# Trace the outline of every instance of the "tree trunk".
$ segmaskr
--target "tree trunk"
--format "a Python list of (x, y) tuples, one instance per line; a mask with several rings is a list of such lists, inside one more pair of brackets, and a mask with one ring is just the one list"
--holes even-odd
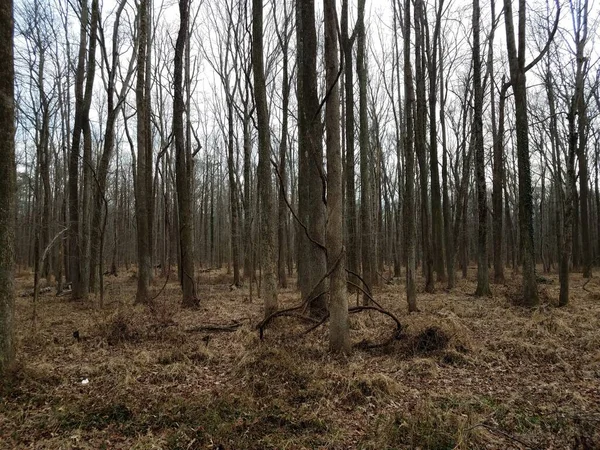
[(477, 198), (478, 222), (478, 263), (476, 296), (487, 296), (491, 295), (489, 284), (487, 243), (487, 198), (485, 174), (485, 160), (483, 134), (483, 92), (481, 76), (480, 31), (480, 9), (479, 0), (473, 0), (473, 68), (474, 90), (474, 104), (473, 129), (475, 144), (475, 155)]
[(405, 196), (404, 203), (406, 267), (406, 293), (409, 312), (418, 312), (416, 294), (416, 235), (415, 212), (415, 176), (413, 140), (414, 136), (414, 122), (413, 115), (415, 99), (410, 55), (411, 51), (411, 19), (410, 12), (411, 0), (404, 0), (404, 7), (403, 45), (404, 53), (404, 80), (405, 98), (404, 107), (406, 123), (405, 138)]
[[(299, 216), (307, 228), (309, 238), (302, 227), (299, 231), (298, 274), (298, 283), (304, 298), (316, 287), (315, 292), (320, 293), (325, 291), (324, 285), (316, 286), (326, 272), (326, 255), (323, 248), (326, 216), (323, 165), (322, 131), (317, 90), (317, 39), (316, 34), (314, 0), (297, 2), (297, 17), (298, 97), (298, 129), (299, 173), (298, 177), (299, 193)], [(325, 297), (321, 295), (311, 303), (311, 313), (317, 316), (323, 314), (327, 308)]]
[[(433, 251), (434, 267), (438, 281), (446, 281), (446, 277), (444, 256), (445, 252), (444, 243), (444, 228), (442, 202), (440, 191), (440, 186), (438, 162), (438, 148), (437, 144), (438, 138), (436, 116), (438, 63), (438, 46), (444, 1), (440, 0), (437, 6), (433, 37), (427, 46), (428, 58), (429, 92), (429, 136), (431, 183), (431, 200), (432, 222)], [(442, 67), (439, 71), (443, 71)]]
[[(357, 225), (356, 212), (355, 169), (355, 155), (354, 94), (353, 67), (352, 63), (353, 55), (352, 49), (354, 38), (349, 36), (348, 15), (348, 0), (342, 0), (341, 30), (342, 34), (342, 47), (344, 55), (345, 122), (345, 157), (346, 161), (344, 174), (346, 185), (345, 199), (346, 207), (346, 229), (347, 267), (349, 271), (355, 273), (359, 272)], [(358, 285), (358, 278), (351, 274), (348, 280)]]
[(287, 180), (287, 157), (289, 105), (290, 90), (289, 59), (288, 53), (289, 49), (289, 33), (288, 31), (289, 19), (287, 8), (287, 0), (283, 1), (284, 19), (284, 26), (282, 32), (277, 31), (280, 46), (282, 53), (282, 118), (278, 168), (280, 180), (280, 185), (278, 203), (278, 273), (279, 285), (283, 288), (287, 288), (287, 274), (286, 269), (289, 237), (288, 234), (288, 216), (286, 200)]
[(150, 115), (148, 97), (150, 93), (147, 89), (147, 67), (150, 63), (148, 58), (149, 20), (150, 15), (149, 8), (149, 0), (140, 0), (138, 7), (137, 78), (136, 85), (137, 129), (137, 159), (136, 176), (134, 181), (137, 234), (138, 279), (136, 297), (136, 303), (146, 304), (152, 302), (149, 293), (149, 286), (152, 268), (151, 260), (152, 256), (152, 232), (151, 228), (152, 200), (152, 158), (151, 145), (149, 141), (150, 131)]
[(181, 267), (182, 305), (186, 307), (192, 307), (197, 305), (198, 301), (195, 290), (194, 269), (194, 239), (191, 182), (191, 155), (188, 150), (189, 146), (185, 145), (183, 116), (185, 111), (185, 105), (183, 95), (183, 58), (186, 45), (188, 45), (189, 0), (179, 0), (180, 26), (176, 42), (174, 64), (174, 91), (173, 114), (173, 131), (175, 140), (176, 158), (176, 177), (178, 208), (179, 244), (181, 255), (180, 263)]
[(271, 172), (269, 121), (263, 57), (263, 19), (262, 0), (253, 0), (252, 7), (253, 14), (252, 29), (252, 57), (254, 77), (254, 90), (258, 124), (258, 137), (259, 159), (258, 166), (260, 203), (261, 207), (260, 222), (261, 235), (263, 236), (262, 247), (262, 259), (261, 263), (264, 277), (263, 284), (264, 313), (266, 317), (278, 310), (276, 269), (277, 265), (276, 222)]
[(419, 167), (420, 194), (421, 208), (421, 229), (423, 253), (423, 264), (425, 279), (425, 292), (432, 293), (435, 289), (433, 271), (433, 257), (429, 207), (428, 182), (429, 167), (427, 162), (426, 141), (426, 123), (427, 109), (426, 96), (425, 73), (424, 22), (424, 8), (422, 0), (416, 0), (415, 5), (415, 72), (416, 94), (415, 137), (414, 145)]
[(343, 227), (342, 170), (340, 136), (340, 99), (338, 79), (338, 53), (337, 18), (335, 4), (335, 0), (324, 0), (326, 85), (329, 93), (326, 104), (325, 124), (326, 128), (327, 163), (327, 262), (330, 275), (329, 290), (330, 330), (329, 345), (331, 351), (338, 353), (348, 353), (350, 349), (348, 314), (348, 300), (347, 296), (343, 242)]
[(371, 171), (374, 164), (370, 157), (371, 153), (369, 145), (369, 128), (367, 104), (367, 83), (368, 73), (366, 59), (366, 36), (364, 20), (365, 0), (359, 0), (358, 5), (357, 32), (357, 74), (359, 82), (359, 133), (361, 190), (360, 196), (361, 246), (362, 276), (365, 284), (364, 288), (366, 292), (363, 296), (363, 305), (369, 304), (369, 298), (370, 290), (375, 281), (375, 248), (374, 229), (373, 225)]
[(527, 99), (525, 68), (525, 46), (526, 0), (519, 0), (518, 52), (515, 40), (515, 31), (513, 21), (512, 0), (504, 0), (508, 55), (512, 87), (515, 99), (517, 150), (518, 182), (519, 186), (519, 218), (520, 244), (523, 260), (523, 269), (522, 304), (529, 307), (536, 306), (539, 302), (535, 269), (535, 257), (533, 233), (533, 209), (529, 147)]
[(13, 362), (15, 354), (14, 321), (14, 300), (15, 296), (14, 279), (15, 239), (16, 185), (15, 145), (14, 141), (15, 131), (14, 76), (13, 32), (13, 0), (6, 0), (0, 6), (0, 60), (4, 63), (0, 64), (0, 214), (0, 375), (7, 373)]
[(74, 299), (80, 298), (81, 294), (80, 286), (81, 282), (80, 264), (81, 254), (79, 196), (79, 165), (81, 137), (84, 119), (83, 115), (84, 101), (85, 57), (87, 42), (88, 0), (81, 1), (82, 7), (80, 21), (80, 37), (77, 68), (75, 76), (75, 112), (73, 128), (73, 135), (69, 157), (69, 220), (70, 224), (69, 243), (69, 273), (72, 286), (72, 295)]

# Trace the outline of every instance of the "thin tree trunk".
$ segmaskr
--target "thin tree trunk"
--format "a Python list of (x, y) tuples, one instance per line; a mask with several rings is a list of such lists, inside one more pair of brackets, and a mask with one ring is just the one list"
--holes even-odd
[(435, 288), (433, 273), (434, 268), (429, 207), (428, 182), (429, 167), (427, 163), (426, 140), (426, 121), (427, 109), (426, 96), (425, 73), (424, 22), (424, 8), (422, 0), (415, 0), (415, 72), (416, 94), (415, 137), (415, 151), (419, 166), (420, 195), (421, 207), (421, 227), (423, 254), (423, 264), (425, 279), (425, 292), (434, 292)]
[(480, 9), (479, 0), (473, 0), (473, 68), (474, 90), (474, 116), (473, 129), (475, 144), (475, 155), (478, 220), (478, 263), (476, 296), (487, 296), (491, 295), (489, 284), (487, 240), (487, 197), (485, 175), (485, 162), (483, 132), (483, 90), (481, 76), (480, 31)]
[(416, 294), (416, 235), (415, 212), (415, 176), (413, 139), (414, 135), (414, 122), (413, 115), (415, 99), (410, 55), (411, 51), (411, 42), (410, 38), (411, 28), (411, 19), (410, 12), (411, 0), (404, 0), (403, 48), (404, 52), (404, 80), (405, 98), (404, 107), (406, 123), (405, 140), (405, 188), (404, 213), (405, 221), (406, 281), (406, 293), (409, 312), (418, 312)]
[(365, 285), (366, 292), (363, 296), (363, 305), (369, 304), (369, 298), (370, 290), (375, 281), (375, 246), (372, 205), (373, 199), (371, 173), (373, 165), (369, 143), (369, 126), (367, 106), (367, 81), (368, 75), (366, 59), (366, 36), (364, 20), (365, 0), (359, 0), (358, 5), (357, 32), (357, 74), (359, 82), (359, 136), (360, 158), (360, 207), (362, 275)]
[[(344, 55), (345, 122), (345, 157), (346, 161), (344, 174), (346, 185), (345, 199), (346, 203), (346, 230), (347, 266), (350, 272), (359, 273), (357, 224), (356, 213), (355, 168), (354, 102), (353, 57), (352, 49), (355, 35), (349, 36), (348, 0), (342, 0), (341, 30), (342, 34), (342, 47)], [(348, 279), (354, 284), (358, 284), (358, 278), (351, 274)]]
[(188, 307), (196, 306), (198, 302), (195, 290), (194, 271), (194, 239), (191, 183), (191, 155), (188, 151), (189, 147), (185, 145), (183, 116), (185, 111), (185, 105), (183, 95), (183, 62), (185, 48), (188, 44), (189, 0), (179, 0), (180, 26), (175, 47), (174, 72), (173, 132), (174, 132), (176, 155), (176, 179), (178, 204), (179, 244), (181, 255), (180, 263), (181, 267), (182, 305)]
[(330, 330), (329, 345), (332, 351), (338, 353), (348, 353), (350, 349), (348, 314), (348, 300), (347, 296), (343, 242), (343, 208), (342, 187), (343, 183), (340, 138), (340, 98), (338, 80), (338, 53), (337, 18), (335, 4), (335, 0), (324, 0), (326, 85), (329, 93), (327, 100), (325, 117), (327, 156), (327, 257), (328, 271), (330, 272), (329, 289)]
[(278, 310), (276, 269), (277, 263), (277, 253), (275, 221), (276, 220), (273, 196), (270, 155), (269, 119), (266, 92), (263, 56), (263, 19), (262, 0), (253, 0), (252, 7), (253, 20), (252, 25), (252, 56), (254, 79), (254, 90), (258, 121), (259, 149), (259, 194), (261, 202), (260, 229), (263, 237), (262, 248), (262, 265), (264, 277), (263, 285), (264, 313), (266, 317)]

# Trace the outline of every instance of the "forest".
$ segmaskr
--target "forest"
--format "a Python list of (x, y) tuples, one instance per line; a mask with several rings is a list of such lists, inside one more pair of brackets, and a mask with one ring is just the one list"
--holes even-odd
[(600, 5), (587, 0), (49, 0), (1, 0), (0, 13), (0, 449), (600, 449), (600, 282), (596, 272), (600, 264)]

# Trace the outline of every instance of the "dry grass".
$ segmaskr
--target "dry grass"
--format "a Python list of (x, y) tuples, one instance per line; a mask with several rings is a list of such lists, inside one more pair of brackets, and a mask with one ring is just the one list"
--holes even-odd
[[(375, 291), (377, 299), (400, 319), (405, 329), (400, 338), (382, 347), (356, 349), (349, 358), (335, 358), (327, 353), (327, 327), (302, 335), (305, 325), (292, 318), (278, 318), (266, 331), (262, 342), (254, 328), (262, 316), (260, 300), (250, 302), (247, 288), (230, 290), (230, 277), (220, 270), (199, 274), (201, 305), (197, 310), (184, 310), (178, 304), (179, 286), (171, 280), (152, 309), (132, 306), (136, 284), (130, 273), (108, 279), (106, 306), (100, 311), (96, 298), (84, 305), (45, 293), (37, 306), (37, 321), (33, 327), (31, 298), (17, 299), (19, 362), (13, 374), (0, 387), (0, 448), (88, 449), (268, 449), (367, 449), (600, 448), (600, 283), (594, 278), (583, 291), (581, 275), (572, 275), (572, 304), (560, 310), (550, 304), (559, 296), (556, 277), (546, 275), (541, 289), (548, 302), (533, 311), (515, 307), (509, 301), (517, 285), (493, 286), (494, 298), (473, 298), (475, 284), (463, 279), (451, 294), (438, 287), (437, 294), (419, 294), (420, 314), (406, 314), (403, 283), (388, 284)], [(386, 342), (394, 330), (390, 320), (374, 312), (351, 316), (351, 334), (354, 344)], [(189, 332), (195, 325), (243, 323), (235, 332)], [(297, 294), (289, 289), (279, 295), (283, 305), (297, 303)], [(16, 282), (25, 291), (32, 280), (22, 271)], [(158, 292), (165, 280), (158, 280), (153, 287)]]

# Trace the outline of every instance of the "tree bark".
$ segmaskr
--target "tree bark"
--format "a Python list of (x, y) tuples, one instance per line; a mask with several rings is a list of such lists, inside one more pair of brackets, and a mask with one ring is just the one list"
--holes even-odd
[(363, 305), (368, 305), (370, 292), (375, 280), (376, 263), (375, 258), (375, 246), (372, 204), (373, 200), (371, 170), (374, 165), (369, 144), (369, 128), (367, 96), (367, 86), (368, 72), (366, 58), (366, 36), (364, 20), (365, 0), (359, 0), (358, 5), (357, 30), (357, 73), (359, 84), (359, 136), (360, 158), (360, 210), (362, 277), (365, 284), (364, 288), (366, 292), (363, 295)]
[[(303, 229), (299, 228), (298, 283), (303, 297), (307, 296), (326, 272), (327, 259), (322, 247), (325, 235), (325, 222), (326, 218), (323, 165), (322, 128), (317, 91), (317, 45), (314, 0), (297, 1), (297, 24), (298, 90), (298, 135), (299, 169), (298, 181), (299, 191), (299, 216), (307, 228), (310, 240)], [(321, 296), (311, 303), (311, 314), (318, 316), (324, 314), (327, 308), (325, 297)], [(325, 287), (321, 284), (316, 291), (323, 292)]]
[[(349, 35), (348, 12), (348, 0), (342, 0), (341, 30), (342, 36), (342, 46), (344, 58), (345, 119), (345, 157), (346, 161), (344, 174), (346, 185), (345, 199), (346, 207), (346, 261), (349, 272), (359, 273), (357, 224), (356, 213), (355, 166), (355, 158), (354, 91), (353, 52), (352, 52), (354, 37)], [(351, 274), (348, 279), (355, 284), (359, 283), (358, 278)]]
[(429, 92), (429, 138), (431, 181), (431, 200), (432, 222), (433, 252), (434, 267), (438, 281), (446, 281), (446, 277), (444, 256), (445, 252), (444, 243), (444, 228), (442, 202), (440, 191), (440, 186), (438, 160), (438, 137), (436, 117), (437, 90), (438, 70), (438, 47), (444, 1), (440, 0), (437, 6), (433, 37), (427, 46), (428, 58)]
[(416, 239), (414, 179), (415, 175), (414, 158), (414, 117), (413, 113), (415, 100), (410, 53), (411, 55), (411, 19), (410, 12), (411, 0), (404, 0), (403, 46), (404, 54), (404, 80), (405, 98), (404, 107), (406, 123), (405, 138), (405, 189), (404, 209), (405, 225), (406, 279), (406, 293), (409, 312), (418, 312), (416, 294)]
[(536, 306), (539, 302), (535, 269), (535, 256), (533, 232), (533, 207), (529, 147), (525, 57), (526, 50), (525, 33), (526, 11), (526, 0), (519, 0), (518, 50), (515, 40), (515, 32), (513, 20), (512, 0), (504, 0), (508, 55), (511, 80), (515, 101), (518, 176), (519, 192), (519, 230), (520, 244), (523, 260), (523, 269), (522, 304), (529, 307)]
[(326, 103), (325, 123), (326, 127), (327, 167), (327, 263), (330, 274), (329, 285), (330, 336), (329, 341), (330, 350), (336, 353), (348, 353), (350, 349), (348, 315), (348, 303), (346, 283), (343, 242), (343, 210), (342, 187), (343, 182), (340, 137), (340, 99), (338, 79), (339, 73), (337, 23), (335, 0), (324, 0), (326, 85), (329, 93)]
[(476, 296), (487, 296), (491, 295), (489, 284), (487, 241), (487, 198), (485, 174), (485, 160), (483, 134), (483, 91), (481, 75), (480, 32), (480, 9), (479, 0), (473, 0), (473, 69), (474, 91), (474, 105), (473, 128), (475, 148), (476, 181), (477, 189), (478, 231), (478, 256)]
[(0, 375), (4, 375), (12, 365), (15, 356), (14, 317), (14, 300), (15, 296), (14, 277), (15, 241), (16, 182), (15, 145), (14, 139), (15, 133), (14, 70), (13, 35), (14, 30), (13, 15), (13, 0), (5, 0), (0, 6), (0, 69)]
[(424, 6), (422, 0), (415, 0), (415, 73), (416, 95), (416, 109), (414, 129), (415, 133), (414, 144), (419, 167), (421, 214), (421, 229), (423, 256), (423, 264), (425, 279), (425, 291), (429, 293), (434, 292), (435, 288), (433, 273), (434, 267), (429, 206), (428, 184), (429, 168), (427, 161), (426, 140), (426, 122), (427, 110), (425, 76), (425, 68), (424, 23)]
[(150, 93), (147, 89), (147, 81), (149, 61), (148, 57), (149, 23), (149, 0), (140, 0), (138, 7), (137, 78), (136, 85), (137, 129), (137, 161), (136, 174), (134, 182), (137, 235), (138, 279), (136, 297), (136, 303), (148, 304), (152, 301), (149, 292), (149, 286), (152, 268), (151, 260), (152, 256), (152, 231), (151, 227), (152, 209), (152, 155), (150, 137), (150, 124), (149, 97)]
[(183, 96), (183, 62), (185, 48), (188, 44), (189, 0), (179, 0), (180, 26), (176, 42), (174, 64), (174, 91), (173, 114), (173, 131), (175, 140), (176, 158), (176, 180), (177, 190), (180, 258), (181, 269), (182, 305), (186, 307), (192, 307), (197, 305), (198, 301), (195, 290), (194, 269), (194, 240), (191, 179), (191, 160), (192, 156), (189, 151), (189, 147), (185, 145), (183, 116), (185, 111), (185, 104)]
[(264, 301), (264, 313), (266, 317), (278, 310), (276, 267), (277, 267), (276, 222), (271, 171), (268, 107), (267, 103), (263, 55), (263, 19), (262, 0), (253, 0), (252, 43), (252, 54), (254, 78), (254, 90), (258, 124), (258, 138), (259, 158), (258, 167), (260, 204), (261, 208), (260, 221), (260, 227), (262, 238), (262, 258), (261, 265), (263, 272), (262, 292)]

